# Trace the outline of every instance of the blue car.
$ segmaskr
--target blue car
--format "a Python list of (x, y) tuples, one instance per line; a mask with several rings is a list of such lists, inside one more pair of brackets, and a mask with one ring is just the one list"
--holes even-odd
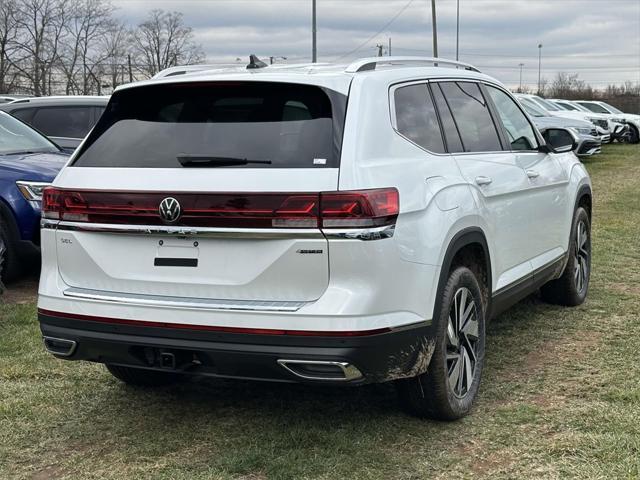
[(2, 280), (9, 281), (19, 276), (25, 269), (25, 258), (39, 252), (40, 234), (40, 215), (42, 190), (52, 181), (70, 156), (62, 152), (60, 148), (35, 130), (8, 114), (0, 111), (0, 239), (4, 242), (5, 248), (0, 263), (2, 267)]

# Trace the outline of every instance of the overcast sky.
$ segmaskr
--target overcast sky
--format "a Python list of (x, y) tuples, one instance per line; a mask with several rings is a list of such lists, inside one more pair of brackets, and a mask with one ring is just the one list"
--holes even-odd
[[(597, 87), (629, 80), (640, 83), (640, 0), (460, 0), (460, 59), (473, 64), (509, 85), (517, 85), (519, 81), (519, 64), (523, 63), (523, 83), (533, 86), (538, 82), (538, 43), (542, 44), (542, 76), (551, 80), (557, 71), (579, 73), (580, 78)], [(284, 56), (290, 61), (311, 61), (311, 0), (114, 0), (119, 16), (132, 25), (141, 21), (152, 8), (184, 12), (186, 25), (193, 27), (196, 41), (202, 44), (210, 62), (225, 62), (254, 53), (261, 57)], [(386, 44), (391, 36), (393, 55), (432, 55), (431, 0), (318, 0), (318, 61), (345, 61), (360, 57), (376, 55), (376, 43)], [(439, 53), (441, 57), (455, 58), (456, 30), (456, 0), (437, 0)]]

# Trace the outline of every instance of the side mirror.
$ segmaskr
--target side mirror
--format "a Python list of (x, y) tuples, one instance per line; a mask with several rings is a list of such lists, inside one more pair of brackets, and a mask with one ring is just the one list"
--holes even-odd
[(578, 139), (572, 131), (564, 128), (547, 128), (542, 131), (542, 135), (548, 147), (555, 153), (564, 153), (572, 151), (578, 146)]

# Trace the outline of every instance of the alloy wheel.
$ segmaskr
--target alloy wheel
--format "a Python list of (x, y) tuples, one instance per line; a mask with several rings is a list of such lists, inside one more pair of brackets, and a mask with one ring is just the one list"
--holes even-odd
[(448, 383), (454, 395), (460, 398), (464, 397), (471, 389), (475, 375), (479, 340), (479, 329), (478, 310), (473, 296), (469, 288), (463, 287), (456, 291), (449, 313), (447, 331), (447, 343), (446, 354)]
[(590, 249), (588, 229), (584, 221), (580, 221), (577, 226), (576, 231), (576, 236), (574, 254), (574, 280), (576, 289), (579, 294), (582, 294), (587, 285), (589, 276), (589, 265)]

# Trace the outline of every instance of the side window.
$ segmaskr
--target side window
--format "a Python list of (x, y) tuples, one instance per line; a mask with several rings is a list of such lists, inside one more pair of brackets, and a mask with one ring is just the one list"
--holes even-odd
[(11, 111), (11, 115), (28, 124), (31, 124), (32, 116), (33, 118), (34, 109), (32, 108), (25, 108), (23, 109), (19, 109), (12, 112)]
[(512, 150), (534, 150), (539, 146), (533, 128), (524, 114), (511, 98), (504, 92), (491, 86), (487, 86), (487, 90), (493, 101), (507, 133)]
[(45, 107), (37, 109), (32, 121), (32, 125), (44, 133), (48, 136), (58, 137), (79, 138), (83, 138), (91, 128), (92, 124), (92, 114), (91, 107)]
[(462, 144), (458, 130), (448, 105), (438, 83), (432, 83), (431, 88), (435, 102), (442, 124), (449, 153), (465, 152)]
[(459, 131), (464, 148), (466, 152), (477, 152), (498, 151), (502, 149), (498, 134), (489, 111), (487, 103), (482, 94), (480, 89), (476, 83), (468, 82), (444, 82), (440, 84)]
[(432, 152), (441, 153), (445, 152), (442, 136), (435, 109), (426, 83), (420, 83), (397, 88), (394, 93), (396, 128), (401, 134), (420, 146)]

